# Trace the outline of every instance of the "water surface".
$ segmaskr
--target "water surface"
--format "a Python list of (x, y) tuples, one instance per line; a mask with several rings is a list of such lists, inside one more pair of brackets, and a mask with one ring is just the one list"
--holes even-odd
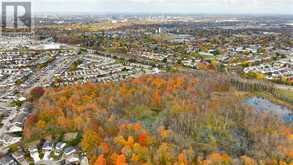
[(293, 123), (293, 110), (287, 108), (287, 107), (275, 104), (266, 99), (259, 97), (253, 97), (245, 100), (245, 103), (250, 106), (254, 108), (256, 111), (260, 112), (269, 113), (280, 118), (282, 121), (291, 123), (292, 121)]

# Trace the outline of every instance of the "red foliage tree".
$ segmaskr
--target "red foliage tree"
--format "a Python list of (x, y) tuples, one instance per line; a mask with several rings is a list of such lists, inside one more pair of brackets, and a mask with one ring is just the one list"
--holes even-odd
[(45, 90), (41, 87), (36, 87), (32, 89), (30, 93), (33, 99), (36, 100), (43, 96), (45, 92)]

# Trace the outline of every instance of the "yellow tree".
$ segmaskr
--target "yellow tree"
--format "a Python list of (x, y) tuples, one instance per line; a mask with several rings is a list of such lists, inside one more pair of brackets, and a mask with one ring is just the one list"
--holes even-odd
[(82, 150), (86, 152), (90, 155), (92, 155), (93, 152), (94, 154), (94, 149), (96, 149), (101, 142), (101, 139), (97, 132), (94, 132), (96, 131), (90, 129), (86, 129), (83, 134), (83, 135), (80, 145)]
[(118, 156), (116, 161), (115, 164), (116, 165), (128, 165), (126, 161), (126, 159), (124, 155), (122, 154)]
[(185, 154), (183, 152), (179, 154), (177, 159), (177, 163), (174, 164), (176, 165), (187, 165), (188, 164), (187, 161)]

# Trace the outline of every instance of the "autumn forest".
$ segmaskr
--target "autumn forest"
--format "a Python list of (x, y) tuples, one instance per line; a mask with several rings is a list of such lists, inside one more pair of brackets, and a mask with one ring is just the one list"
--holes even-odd
[(197, 76), (190, 73), (175, 73), (144, 76), (120, 82), (78, 85), (61, 88), (51, 88), (32, 92), (32, 98), (34, 110), (25, 123), (23, 138), (26, 143), (50, 137), (54, 139), (61, 139), (66, 132), (78, 132), (80, 137), (76, 143), (81, 150), (85, 151), (92, 165), (185, 165), (241, 164), (245, 165), (268, 164), (292, 165), (293, 157), (293, 126), (285, 123), (272, 116), (256, 112), (254, 109), (244, 104), (243, 100), (247, 93), (236, 90), (227, 80), (216, 74), (211, 74), (204, 76)]

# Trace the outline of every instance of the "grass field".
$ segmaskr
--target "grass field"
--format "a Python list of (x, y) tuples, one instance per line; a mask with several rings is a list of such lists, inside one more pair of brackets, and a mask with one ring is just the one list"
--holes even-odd
[(279, 93), (287, 97), (291, 100), (293, 100), (293, 91), (285, 90), (280, 90), (282, 89), (278, 90)]

